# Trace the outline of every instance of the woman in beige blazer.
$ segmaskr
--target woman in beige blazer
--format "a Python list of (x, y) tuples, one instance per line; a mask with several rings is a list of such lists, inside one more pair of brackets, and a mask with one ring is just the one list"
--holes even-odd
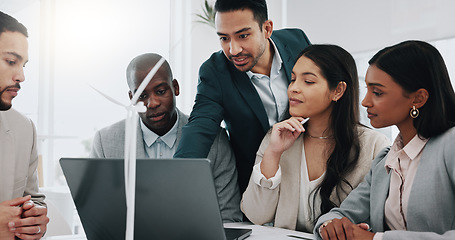
[[(354, 59), (349, 53), (340, 47), (332, 45), (312, 45), (303, 50), (292, 71), (292, 79), (288, 89), (290, 119), (275, 124), (265, 137), (258, 151), (251, 179), (242, 199), (241, 208), (250, 221), (256, 224), (272, 223), (276, 227), (311, 232), (318, 217), (341, 203), (351, 191), (361, 182), (368, 171), (375, 156), (380, 150), (389, 145), (389, 140), (383, 135), (359, 124), (359, 95), (357, 71)], [(309, 117), (307, 123), (301, 123)]]

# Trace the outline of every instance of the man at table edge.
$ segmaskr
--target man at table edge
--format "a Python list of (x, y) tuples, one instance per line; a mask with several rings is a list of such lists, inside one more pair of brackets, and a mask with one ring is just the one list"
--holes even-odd
[(38, 239), (42, 238), (47, 229), (47, 224), (50, 220), (47, 216), (47, 210), (44, 200), (45, 196), (39, 192), (37, 170), (38, 161), (37, 144), (37, 139), (35, 127), (31, 120), (27, 118), (12, 108), (12, 99), (17, 96), (21, 83), (25, 81), (24, 68), (28, 60), (28, 33), (26, 27), (8, 14), (0, 12), (0, 143), (0, 239)]

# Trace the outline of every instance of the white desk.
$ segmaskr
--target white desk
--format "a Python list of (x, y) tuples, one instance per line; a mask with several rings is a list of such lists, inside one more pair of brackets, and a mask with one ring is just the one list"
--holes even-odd
[(84, 236), (80, 235), (66, 235), (64, 236), (56, 236), (48, 237), (44, 237), (43, 240), (86, 240), (88, 239)]
[[(264, 226), (256, 225), (252, 225), (248, 223), (228, 223), (223, 225), (224, 227), (233, 228), (247, 228), (252, 229), (252, 234), (245, 240), (295, 240), (310, 239), (314, 239), (313, 235), (311, 234), (295, 231), (284, 229)], [(86, 240), (86, 236), (67, 235), (69, 236), (56, 236), (44, 238), (47, 240)]]
[(247, 228), (252, 229), (252, 234), (246, 240), (291, 240), (314, 239), (313, 234), (306, 233), (279, 228), (264, 226), (256, 225), (252, 225), (248, 223), (226, 223), (223, 227), (232, 228)]

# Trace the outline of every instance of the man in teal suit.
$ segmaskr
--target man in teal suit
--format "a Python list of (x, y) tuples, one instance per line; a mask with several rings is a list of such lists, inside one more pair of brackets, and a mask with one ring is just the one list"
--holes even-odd
[(187, 125), (183, 129), (181, 142), (174, 156), (187, 158), (194, 157), (206, 157), (219, 128), (220, 123), (224, 120), (230, 139), (230, 143), (235, 153), (239, 186), (242, 193), (246, 189), (254, 163), (256, 152), (265, 134), (273, 124), (286, 118), (288, 106), (287, 87), (291, 78), (291, 72), (298, 54), (310, 43), (304, 32), (298, 29), (288, 29), (273, 31), (273, 22), (267, 17), (267, 6), (265, 0), (217, 0), (215, 4), (216, 15), (215, 20), (216, 31), (219, 36), (222, 50), (214, 53), (200, 68), (196, 100)]

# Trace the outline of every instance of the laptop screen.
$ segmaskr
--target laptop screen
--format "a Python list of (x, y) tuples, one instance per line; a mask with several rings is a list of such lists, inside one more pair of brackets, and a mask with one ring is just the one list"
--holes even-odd
[[(223, 227), (209, 161), (205, 159), (138, 159), (136, 177), (135, 227), (134, 234), (136, 239), (167, 239), (171, 240), (190, 239), (225, 239)], [(88, 239), (125, 239), (126, 207), (124, 181), (124, 159), (61, 158), (60, 162), (78, 212)]]

